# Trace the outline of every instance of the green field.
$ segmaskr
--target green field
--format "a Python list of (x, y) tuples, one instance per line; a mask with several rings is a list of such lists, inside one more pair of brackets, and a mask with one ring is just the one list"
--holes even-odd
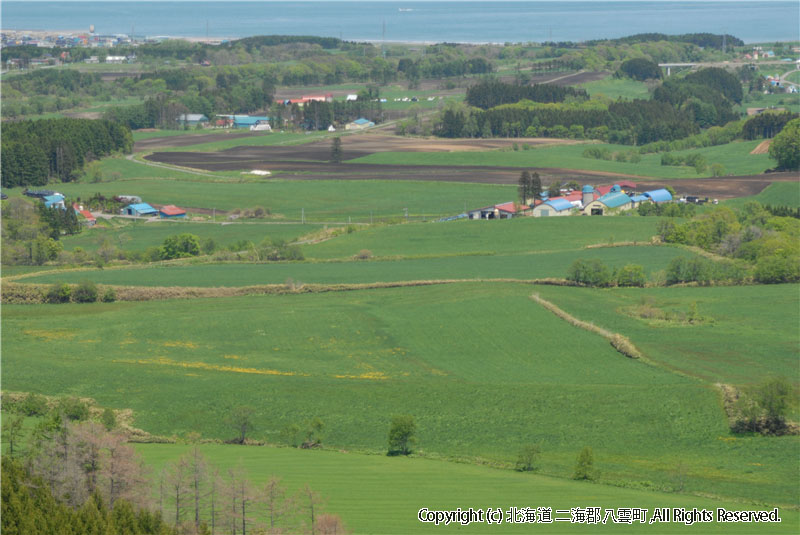
[(244, 223), (234, 223), (220, 224), (179, 221), (149, 223), (138, 221), (124, 220), (121, 226), (88, 228), (79, 234), (62, 238), (61, 242), (66, 250), (74, 250), (77, 246), (87, 251), (94, 251), (106, 243), (127, 251), (142, 251), (152, 246), (160, 246), (168, 236), (183, 233), (195, 234), (202, 241), (209, 238), (214, 240), (219, 248), (243, 240), (247, 240), (257, 244), (267, 237), (290, 241), (321, 228), (320, 225)]
[(659, 218), (633, 216), (604, 218), (577, 217), (537, 218), (524, 217), (500, 221), (473, 220), (372, 227), (306, 248), (306, 256), (316, 258), (339, 258), (350, 257), (367, 248), (376, 256), (461, 254), (472, 253), (496, 253), (560, 251), (579, 248), (592, 244), (633, 241), (648, 242), (656, 233)]
[(639, 163), (618, 162), (584, 157), (583, 152), (588, 148), (605, 148), (612, 152), (630, 152), (634, 147), (621, 145), (601, 144), (585, 144), (554, 146), (515, 151), (503, 151), (431, 153), (383, 152), (352, 160), (353, 163), (424, 165), (481, 166), (544, 167), (591, 170), (660, 178), (698, 178), (711, 176), (710, 164), (723, 163), (727, 174), (739, 175), (758, 174), (775, 165), (767, 154), (749, 154), (762, 140), (731, 143), (726, 145), (680, 151), (675, 151), (675, 155), (703, 154), (710, 168), (699, 174), (693, 168), (682, 166), (660, 166), (661, 154), (643, 154)]
[(87, 198), (98, 192), (108, 196), (125, 194), (139, 196), (146, 202), (161, 204), (173, 204), (189, 210), (196, 208), (224, 210), (243, 209), (261, 206), (270, 210), (274, 216), (290, 221), (301, 221), (301, 211), (305, 210), (305, 221), (328, 222), (368, 222), (372, 219), (402, 218), (406, 207), (411, 218), (437, 218), (461, 213), (465, 207), (479, 207), (516, 199), (516, 187), (479, 184), (403, 181), (355, 181), (333, 180), (316, 181), (263, 179), (253, 182), (235, 183), (235, 179), (220, 177), (219, 181), (206, 177), (143, 165), (124, 160), (113, 160), (116, 164), (136, 175), (110, 182), (60, 184), (59, 191), (71, 198), (79, 197)]
[[(547, 525), (513, 524), (494, 525), (472, 524), (468, 526), (423, 524), (417, 521), (418, 509), (449, 510), (473, 508), (550, 507), (555, 511), (588, 506), (616, 509), (620, 507), (648, 508), (651, 516), (655, 507), (682, 507), (714, 510), (718, 507), (740, 510), (757, 509), (751, 505), (727, 503), (700, 497), (619, 488), (462, 464), (437, 462), (425, 459), (368, 456), (327, 451), (307, 451), (284, 448), (244, 448), (237, 446), (204, 445), (199, 447), (205, 458), (224, 471), (238, 467), (244, 469), (254, 484), (263, 485), (271, 475), (278, 476), (293, 493), (307, 484), (328, 499), (325, 510), (341, 516), (347, 528), (358, 534), (373, 533), (391, 534), (416, 533), (513, 533), (548, 532), (581, 533), (601, 531), (639, 533), (751, 533), (753, 524), (698, 524), (687, 526), (681, 523), (641, 525), (608, 524), (600, 527), (558, 522)], [(149, 465), (158, 470), (166, 463), (175, 461), (189, 446), (138, 445), (137, 450)], [(759, 533), (796, 533), (799, 521), (797, 510), (781, 509), (781, 524), (759, 526)], [(552, 518), (567, 518), (563, 513)]]
[(633, 100), (634, 99), (649, 99), (649, 92), (645, 83), (629, 79), (619, 79), (609, 75), (607, 78), (582, 84), (578, 86), (586, 90), (590, 96), (597, 96), (601, 95), (613, 100), (620, 98)]
[[(712, 384), (622, 357), (602, 338), (569, 325), (529, 299), (529, 285), (485, 283), (317, 294), (228, 298), (209, 300), (71, 305), (5, 305), (3, 328), (4, 389), (91, 396), (103, 406), (134, 409), (137, 427), (159, 434), (180, 436), (195, 430), (207, 437), (230, 438), (224, 417), (236, 404), (255, 407), (253, 437), (277, 443), (285, 425), (318, 416), (328, 424), (325, 441), (329, 447), (382, 452), (391, 414), (412, 413), (417, 420), (420, 452), (433, 457), (482, 458), (511, 463), (524, 443), (542, 442), (542, 473), (568, 478), (577, 453), (585, 444), (594, 448), (601, 481), (654, 489), (672, 489), (678, 465), (686, 468), (686, 491), (779, 504), (797, 504), (796, 468), (786, 460), (798, 457), (797, 437), (731, 436), (720, 403), (720, 395)], [(730, 288), (728, 307), (746, 300), (753, 330), (739, 334), (757, 343), (763, 330), (792, 332), (798, 321), (791, 304), (770, 297), (756, 301)], [(730, 354), (735, 324), (706, 333), (719, 341), (708, 348), (714, 358), (734, 362), (739, 353)], [(664, 347), (673, 344), (671, 330), (655, 329)], [(633, 342), (651, 348), (636, 332), (630, 332)], [(676, 353), (674, 360), (693, 358)]]
[(774, 182), (755, 196), (737, 198), (724, 201), (725, 204), (732, 207), (738, 207), (749, 201), (753, 200), (765, 205), (778, 206), (786, 206), (794, 208), (800, 207), (800, 182)]
[(647, 273), (663, 270), (675, 256), (694, 256), (676, 247), (616, 247), (599, 249), (558, 251), (546, 254), (529, 253), (491, 256), (458, 256), (378, 261), (359, 261), (314, 263), (294, 262), (290, 263), (167, 265), (81, 271), (46, 274), (20, 280), (29, 283), (79, 282), (88, 279), (97, 283), (130, 286), (162, 286), (227, 287), (266, 284), (282, 284), (290, 279), (297, 282), (326, 284), (387, 282), (419, 280), (466, 279), (495, 279), (502, 278), (525, 279), (553, 277), (562, 278), (566, 276), (569, 266), (577, 259), (600, 259), (611, 268), (620, 268), (629, 263), (642, 265)]
[(748, 96), (739, 108), (741, 112), (746, 112), (746, 108), (771, 107), (780, 107), (796, 113), (800, 112), (800, 95), (794, 94), (777, 93), (773, 94), (751, 93)]
[[(179, 147), (167, 147), (158, 149), (159, 152), (169, 152), (173, 151), (184, 152), (214, 152), (241, 146), (262, 146), (303, 144), (333, 136), (327, 132), (317, 132), (293, 133), (276, 131), (271, 133), (255, 132), (245, 137), (237, 137), (226, 140), (202, 143)], [(226, 132), (237, 133), (248, 132), (244, 129), (233, 129)], [(211, 130), (203, 133), (221, 133)]]

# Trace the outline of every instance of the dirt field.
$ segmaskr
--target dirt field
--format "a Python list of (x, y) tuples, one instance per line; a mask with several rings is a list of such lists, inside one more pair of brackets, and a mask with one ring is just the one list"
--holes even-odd
[(212, 142), (251, 136), (266, 135), (262, 133), (252, 133), (248, 130), (242, 131), (229, 131), (209, 133), (180, 135), (146, 139), (135, 142), (134, 147), (134, 152), (139, 152), (159, 149), (163, 148), (182, 147), (196, 144)]
[[(305, 180), (423, 180), (513, 185), (517, 183), (521, 169), (516, 167), (471, 166), (473, 167), (330, 163), (330, 141), (323, 140), (302, 145), (254, 147), (242, 146), (218, 152), (167, 152), (150, 154), (146, 159), (157, 162), (211, 171), (250, 169), (262, 169), (280, 173), (282, 179)], [(680, 195), (695, 195), (723, 199), (757, 194), (773, 181), (797, 181), (797, 173), (774, 173), (762, 175), (697, 179), (654, 179), (632, 175), (562, 168), (531, 168), (540, 174), (545, 184), (555, 179), (566, 181), (573, 180), (592, 185), (610, 184), (617, 180), (626, 179), (647, 183), (646, 190), (669, 185)], [(545, 138), (499, 139), (422, 139), (366, 133), (362, 135), (348, 136), (345, 147), (346, 158), (351, 159), (379, 152), (424, 152), (490, 150), (525, 143), (533, 145), (576, 143), (571, 140), (557, 140)], [(186, 144), (186, 138), (161, 138), (137, 143), (137, 150), (147, 142), (150, 150), (159, 146), (181, 146), (167, 144), (181, 139)], [(211, 134), (191, 137), (193, 142), (228, 139), (231, 134)]]

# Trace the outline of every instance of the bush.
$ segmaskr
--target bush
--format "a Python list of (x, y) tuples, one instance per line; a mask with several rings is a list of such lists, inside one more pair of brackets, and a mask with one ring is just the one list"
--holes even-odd
[(27, 416), (43, 416), (47, 414), (48, 410), (48, 406), (46, 398), (38, 394), (30, 393), (16, 406), (19, 412)]
[(116, 417), (113, 410), (109, 408), (106, 408), (103, 413), (101, 417), (101, 421), (105, 428), (109, 431), (113, 430), (117, 424)]
[(360, 260), (366, 260), (371, 258), (372, 257), (372, 253), (370, 250), (366, 249), (362, 249), (355, 257)]
[(567, 277), (568, 280), (589, 286), (606, 287), (610, 285), (612, 280), (611, 274), (603, 262), (597, 259), (588, 260), (578, 259), (573, 262), (570, 268)]
[(116, 301), (117, 295), (116, 297), (116, 292), (114, 288), (109, 287), (104, 290), (101, 298), (102, 302), (112, 302)]
[(87, 303), (96, 302), (98, 298), (98, 293), (97, 286), (92, 282), (87, 280), (82, 282), (76, 287), (72, 293), (72, 300), (78, 303)]
[(409, 455), (416, 440), (416, 424), (412, 415), (401, 415), (392, 417), (391, 425), (388, 436), (388, 456), (403, 455)]
[(617, 282), (618, 286), (629, 287), (644, 287), (647, 279), (645, 274), (644, 269), (641, 265), (629, 264), (623, 267), (617, 274)]
[(193, 234), (183, 233), (183, 234), (171, 236), (166, 238), (160, 250), (161, 259), (166, 260), (200, 255), (200, 249), (199, 238)]
[(572, 478), (578, 480), (591, 480), (595, 478), (594, 462), (592, 449), (586, 445), (580, 453), (576, 461), (574, 472)]
[(772, 284), (794, 282), (800, 280), (800, 258), (796, 257), (783, 257), (775, 255), (759, 259), (755, 267), (754, 274), (754, 281), (765, 284)]
[(60, 413), (64, 415), (67, 419), (75, 421), (83, 421), (88, 419), (89, 415), (89, 410), (88, 406), (77, 398), (71, 397), (67, 398), (62, 398), (59, 402), (58, 408)]
[(535, 444), (531, 444), (522, 448), (519, 453), (515, 467), (516, 470), (521, 472), (530, 471), (534, 471), (538, 469), (537, 463), (541, 450), (540, 446)]
[(71, 287), (65, 283), (54, 283), (45, 293), (43, 297), (46, 303), (50, 303), (54, 304), (61, 303), (65, 303), (70, 301), (71, 293)]

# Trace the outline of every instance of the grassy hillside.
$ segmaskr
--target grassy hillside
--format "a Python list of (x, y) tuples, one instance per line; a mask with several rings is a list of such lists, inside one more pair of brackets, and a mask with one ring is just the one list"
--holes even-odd
[[(620, 507), (648, 508), (651, 516), (655, 507), (677, 507), (715, 510), (718, 506), (736, 510), (758, 508), (751, 505), (727, 503), (700, 497), (605, 486), (463, 464), (437, 462), (425, 459), (366, 456), (336, 452), (267, 448), (245, 448), (234, 446), (202, 445), (200, 449), (206, 458), (223, 470), (239, 467), (247, 471), (255, 485), (264, 484), (271, 475), (278, 476), (293, 493), (307, 484), (328, 499), (325, 509), (341, 516), (346, 526), (355, 533), (401, 534), (406, 533), (529, 533), (533, 530), (547, 533), (600, 531), (634, 533), (642, 531), (658, 533), (750, 533), (753, 524), (698, 524), (687, 526), (681, 523), (626, 526), (609, 521), (606, 525), (593, 528), (562, 522), (547, 525), (513, 524), (494, 525), (474, 524), (468, 526), (420, 524), (416, 519), (419, 508), (449, 510), (474, 508), (551, 507), (554, 511), (580, 507), (598, 507), (616, 509)], [(167, 462), (174, 462), (189, 446), (153, 445), (136, 446), (147, 463), (157, 470)], [(800, 520), (796, 511), (781, 509), (781, 524), (759, 526), (759, 533), (794, 533)], [(553, 514), (554, 518), (567, 518), (564, 514)]]
[(767, 154), (749, 154), (761, 142), (757, 140), (732, 143), (726, 145), (681, 151), (675, 151), (676, 155), (700, 153), (706, 158), (709, 168), (706, 172), (698, 174), (694, 168), (682, 166), (660, 166), (661, 154), (642, 154), (640, 163), (617, 162), (584, 157), (583, 152), (588, 148), (605, 148), (612, 152), (628, 152), (636, 148), (629, 146), (605, 144), (585, 144), (554, 146), (528, 150), (508, 151), (430, 153), (409, 153), (383, 152), (352, 160), (354, 163), (423, 165), (547, 167), (590, 170), (662, 178), (698, 178), (711, 176), (710, 165), (714, 163), (724, 164), (727, 174), (741, 175), (758, 174), (775, 165)]
[[(391, 414), (414, 414), (419, 428), (420, 450), (431, 456), (480, 457), (511, 463), (521, 445), (534, 441), (543, 444), (543, 473), (569, 477), (577, 453), (585, 444), (594, 447), (602, 481), (652, 488), (672, 488), (676, 467), (687, 467), (686, 490), (777, 503), (797, 503), (795, 469), (786, 460), (797, 456), (797, 438), (731, 437), (716, 389), (710, 384), (622, 357), (602, 338), (569, 325), (530, 300), (531, 286), (510, 284), (463, 284), (455, 285), (308, 295), (266, 296), (187, 301), (46, 306), (5, 306), (3, 326), (4, 389), (93, 396), (104, 406), (133, 408), (138, 426), (155, 433), (184, 435), (195, 430), (208, 437), (227, 438), (234, 432), (226, 426), (225, 417), (237, 404), (255, 407), (253, 437), (278, 442), (285, 425), (319, 417), (329, 425), (324, 443), (336, 448), (383, 451)], [(751, 310), (751, 322), (767, 330), (792, 329), (792, 315), (760, 316)]]
[(774, 182), (755, 196), (732, 199), (723, 202), (727, 205), (733, 207), (741, 206), (745, 203), (752, 200), (757, 201), (765, 205), (780, 206), (787, 206), (792, 208), (796, 208), (800, 207), (800, 182)]

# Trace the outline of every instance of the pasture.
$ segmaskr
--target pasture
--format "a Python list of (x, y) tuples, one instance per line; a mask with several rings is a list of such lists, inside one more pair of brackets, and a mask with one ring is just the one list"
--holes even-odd
[(95, 251), (105, 244), (114, 246), (125, 251), (143, 251), (149, 247), (160, 246), (168, 236), (183, 233), (195, 234), (202, 244), (204, 240), (211, 239), (221, 248), (243, 240), (251, 241), (257, 245), (265, 238), (278, 239), (292, 241), (303, 235), (319, 229), (321, 225), (305, 224), (233, 223), (190, 222), (177, 220), (150, 223), (136, 220), (122, 220), (122, 224), (111, 227), (97, 227), (85, 230), (79, 234), (64, 237), (61, 241), (65, 250), (73, 250), (79, 246), (86, 251)]
[(453, 153), (399, 153), (383, 152), (352, 160), (351, 163), (457, 166), (488, 166), (560, 168), (597, 171), (647, 177), (676, 179), (707, 177), (711, 176), (710, 165), (718, 162), (725, 166), (726, 174), (739, 175), (758, 174), (775, 165), (767, 154), (749, 154), (762, 140), (731, 143), (726, 145), (678, 151), (674, 151), (675, 155), (702, 154), (706, 159), (710, 168), (699, 174), (693, 167), (679, 166), (664, 166), (660, 164), (661, 154), (643, 154), (639, 163), (611, 161), (584, 157), (583, 152), (588, 148), (607, 149), (611, 152), (631, 153), (632, 146), (591, 143), (534, 148), (530, 150)]
[[(389, 418), (394, 414), (413, 414), (418, 422), (419, 451), (427, 456), (513, 462), (520, 446), (534, 441), (542, 444), (542, 473), (568, 478), (578, 451), (587, 444), (594, 448), (601, 481), (654, 489), (673, 489), (676, 471), (686, 470), (685, 491), (779, 504), (796, 504), (798, 498), (794, 467), (785, 461), (797, 457), (797, 438), (731, 436), (716, 389), (709, 383), (623, 357), (602, 338), (569, 325), (529, 299), (533, 289), (529, 284), (469, 284), (298, 295), (227, 298), (208, 300), (102, 304), (5, 306), (3, 328), (4, 389), (89, 396), (104, 406), (134, 409), (136, 425), (155, 434), (183, 436), (192, 430), (210, 438), (231, 438), (224, 418), (238, 404), (255, 408), (253, 438), (279, 443), (285, 426), (318, 417), (328, 424), (324, 441), (328, 447), (369, 452), (384, 451)], [(792, 316), (760, 315), (756, 302), (772, 308), (772, 302), (754, 300), (750, 311), (753, 328), (791, 330)]]
[[(757, 508), (749, 504), (724, 502), (701, 497), (592, 484), (472, 465), (434, 461), (418, 458), (394, 458), (328, 451), (309, 451), (284, 448), (243, 448), (238, 446), (200, 445), (200, 450), (206, 459), (224, 472), (234, 468), (244, 469), (253, 484), (264, 485), (270, 476), (278, 476), (292, 493), (307, 484), (327, 499), (325, 510), (341, 516), (347, 528), (356, 533), (400, 534), (405, 533), (529, 533), (533, 530), (560, 533), (599, 531), (634, 533), (646, 531), (666, 533), (749, 533), (754, 526), (748, 524), (678, 524), (629, 525), (608, 523), (599, 528), (559, 521), (549, 525), (511, 524), (496, 525), (472, 524), (468, 526), (423, 524), (417, 521), (418, 509), (447, 510), (475, 508), (552, 507), (553, 511), (588, 506), (616, 509), (620, 507), (639, 507), (649, 509), (650, 515), (655, 507), (705, 508), (711, 510), (721, 507), (737, 510)], [(189, 450), (189, 445), (137, 445), (137, 450), (155, 471)], [(796, 510), (780, 509), (781, 524), (759, 526), (759, 533), (794, 533), (800, 521)], [(562, 513), (553, 518), (566, 518)]]
[(725, 204), (732, 207), (739, 207), (749, 201), (756, 201), (764, 205), (779, 206), (786, 206), (792, 208), (800, 208), (800, 182), (795, 181), (793, 182), (777, 182), (773, 183), (756, 195), (747, 197), (743, 197), (727, 200)]
[(148, 266), (95, 269), (44, 274), (20, 280), (29, 283), (80, 282), (87, 279), (102, 284), (157, 287), (170, 286), (211, 287), (229, 287), (268, 284), (283, 284), (289, 280), (299, 283), (335, 284), (458, 279), (502, 279), (565, 278), (569, 267), (575, 259), (599, 259), (612, 268), (620, 268), (629, 263), (642, 264), (647, 274), (665, 269), (671, 259), (677, 256), (693, 256), (680, 249), (672, 247), (613, 247), (615, 248), (565, 250), (546, 253), (527, 253), (471, 256), (467, 255), (377, 260), (359, 260), (324, 262), (281, 262), (254, 264), (235, 263), (229, 264), (163, 264)]
[(632, 100), (635, 99), (649, 99), (649, 92), (645, 83), (636, 80), (615, 78), (611, 75), (603, 79), (584, 83), (578, 86), (588, 92), (591, 97), (603, 96), (612, 100), (616, 100), (620, 98)]
[[(516, 188), (512, 186), (408, 181), (359, 181), (337, 180), (313, 181), (270, 179), (231, 184), (231, 180), (210, 181), (200, 176), (128, 162), (134, 175), (111, 182), (61, 184), (58, 190), (70, 198), (88, 198), (97, 192), (109, 197), (122, 194), (139, 195), (145, 202), (177, 205), (190, 211), (197, 209), (224, 211), (261, 206), (270, 210), (276, 219), (288, 221), (300, 221), (304, 210), (306, 222), (370, 222), (371, 218), (400, 220), (408, 209), (408, 216), (417, 219), (437, 218), (462, 213), (465, 207), (479, 207), (516, 199)], [(178, 179), (164, 179), (180, 173)]]

